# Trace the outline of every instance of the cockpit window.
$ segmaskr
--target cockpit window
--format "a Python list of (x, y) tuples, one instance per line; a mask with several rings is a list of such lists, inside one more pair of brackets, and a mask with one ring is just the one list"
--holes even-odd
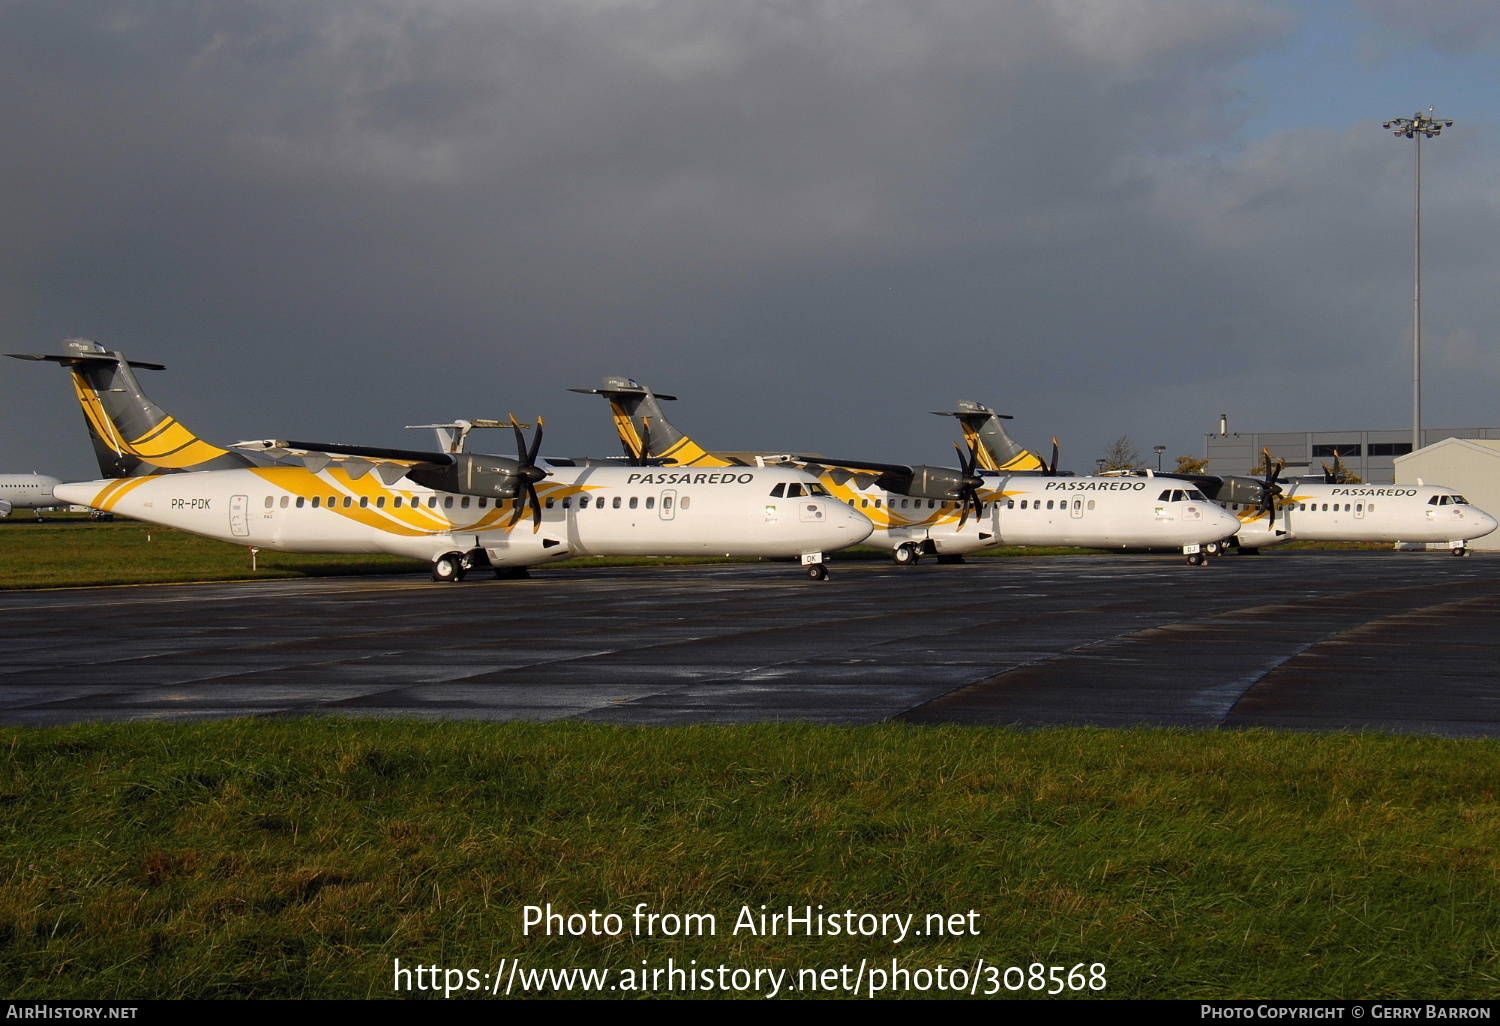
[(1468, 500), (1462, 495), (1452, 495), (1452, 503), (1466, 505), (1470, 504)]
[(809, 495), (826, 497), (830, 494), (825, 487), (818, 483), (814, 483), (807, 486)]
[(1164, 490), (1159, 496), (1158, 501), (1164, 502), (1171, 501), (1172, 495), (1171, 490)]
[(777, 483), (770, 492), (771, 497), (785, 497), (785, 483)]
[(1199, 489), (1188, 489), (1187, 494), (1189, 499), (1200, 501), (1207, 501), (1207, 497)]
[(803, 486), (797, 483), (792, 483), (787, 485), (786, 497), (801, 497), (803, 494)]

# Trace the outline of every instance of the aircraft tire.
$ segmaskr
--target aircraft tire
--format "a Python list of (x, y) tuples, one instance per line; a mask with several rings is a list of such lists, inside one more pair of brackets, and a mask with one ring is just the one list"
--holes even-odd
[(1463, 557), (1468, 555), (1468, 551), (1466, 546), (1457, 546), (1452, 549), (1452, 555), (1456, 557)]
[(826, 566), (821, 563), (808, 564), (807, 571), (807, 576), (812, 580), (817, 581), (826, 580), (828, 577), (828, 572)]
[(444, 583), (456, 583), (463, 580), (466, 574), (461, 553), (447, 553), (434, 560), (432, 567), (432, 577), (435, 582)]
[(920, 555), (915, 546), (908, 543), (899, 546), (893, 551), (892, 560), (897, 566), (913, 566), (919, 561)]
[(1187, 564), (1196, 566), (1205, 564), (1205, 558), (1203, 553), (1192, 553), (1187, 556)]
[(1216, 542), (1211, 542), (1204, 545), (1204, 552), (1210, 556), (1216, 556), (1222, 551), (1222, 547), (1220, 543)]

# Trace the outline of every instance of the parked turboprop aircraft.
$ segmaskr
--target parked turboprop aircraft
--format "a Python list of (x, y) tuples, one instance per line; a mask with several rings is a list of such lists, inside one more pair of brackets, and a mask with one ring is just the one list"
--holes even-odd
[(36, 519), (41, 520), (40, 510), (64, 504), (53, 492), (54, 487), (61, 483), (58, 479), (43, 474), (22, 474), (0, 475), (0, 518), (7, 517), (15, 509), (31, 509), (36, 511)]
[[(1378, 485), (1344, 482), (1345, 472), (1336, 453), (1333, 467), (1324, 466), (1323, 480), (1279, 478), (1284, 463), (1272, 464), (1272, 456), (1265, 452), (1268, 473), (1264, 479), (1246, 475), (1156, 474), (1157, 479), (1177, 480), (1198, 491), (1234, 514), (1238, 522), (1234, 534), (1209, 541), (1204, 547), (1211, 554), (1234, 543), (1242, 552), (1293, 541), (1350, 541), (1447, 543), (1455, 555), (1467, 555), (1466, 542), (1496, 530), (1496, 519), (1473, 506), (1454, 489), (1427, 485)], [(960, 401), (958, 411), (947, 414), (962, 417), (968, 435), (972, 420), (979, 445), (980, 459), (998, 460), (1021, 448), (1006, 435), (997, 415), (976, 403)], [(1176, 487), (1161, 487), (1156, 496), (1165, 503), (1180, 490)]]
[[(1274, 464), (1268, 450), (1265, 454), (1268, 471), (1264, 479), (1234, 477), (1217, 486), (1208, 478), (1209, 485), (1241, 523), (1233, 540), (1243, 551), (1295, 541), (1348, 541), (1446, 543), (1455, 556), (1467, 555), (1467, 542), (1495, 531), (1498, 522), (1450, 487), (1424, 485), (1389, 485), (1346, 482), (1336, 455), (1334, 468), (1326, 468), (1323, 481), (1305, 479), (1283, 480), (1279, 476), (1285, 462)], [(1192, 482), (1204, 481), (1207, 475), (1191, 475)]]
[(827, 494), (812, 476), (789, 466), (695, 473), (626, 466), (568, 466), (537, 458), (542, 423), (527, 446), (519, 424), (513, 424), (518, 457), (285, 441), (242, 443), (232, 451), (206, 443), (144, 396), (131, 368), (149, 367), (83, 339), (71, 339), (64, 355), (13, 355), (67, 366), (91, 431), (104, 479), (57, 486), (59, 498), (247, 546), (306, 552), (387, 553), (432, 561), (434, 580), (459, 581), (471, 567), (518, 568), (583, 555), (706, 555), (800, 557), (812, 579), (827, 577), (821, 554), (863, 541), (872, 529), (869, 520)]
[(658, 400), (675, 398), (658, 394), (629, 378), (609, 377), (600, 389), (572, 389), (609, 398), (625, 453), (633, 460), (665, 460), (680, 466), (715, 467), (794, 463), (815, 474), (831, 493), (869, 517), (876, 526), (867, 543), (891, 550), (897, 564), (914, 564), (923, 554), (954, 559), (965, 553), (1004, 544), (1081, 546), (1111, 548), (1183, 548), (1193, 563), (1203, 562), (1199, 546), (1234, 530), (1237, 521), (1198, 492), (1183, 490), (1178, 498), (1163, 503), (1146, 484), (1111, 478), (1083, 478), (977, 470), (974, 455), (960, 451), (961, 468), (898, 465), (800, 455), (707, 451), (665, 419)]

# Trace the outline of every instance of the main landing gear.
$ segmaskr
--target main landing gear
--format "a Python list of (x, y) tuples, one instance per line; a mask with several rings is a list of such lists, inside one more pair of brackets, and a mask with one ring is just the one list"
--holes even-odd
[(435, 582), (444, 583), (455, 583), (463, 581), (468, 571), (464, 554), (456, 552), (450, 552), (437, 557), (432, 564), (432, 577)]

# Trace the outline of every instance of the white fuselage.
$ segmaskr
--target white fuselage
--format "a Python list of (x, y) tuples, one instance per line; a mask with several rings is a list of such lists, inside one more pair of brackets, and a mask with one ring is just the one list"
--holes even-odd
[(1463, 542), (1492, 533), (1498, 524), (1495, 518), (1465, 501), (1460, 493), (1440, 485), (1320, 484), (1283, 484), (1284, 493), (1278, 500), (1274, 523), (1255, 506), (1234, 510), (1240, 521), (1237, 531), (1240, 544), (1250, 549), (1295, 541), (1437, 542), (1461, 547)]
[(958, 502), (915, 498), (877, 488), (859, 488), (851, 481), (839, 486), (826, 473), (820, 480), (836, 495), (873, 520), (875, 529), (865, 544), (893, 550), (904, 544), (916, 544), (939, 554), (961, 554), (999, 545), (1117, 548), (1176, 548), (1219, 540), (1235, 530), (1239, 523), (1220, 507), (1204, 499), (1158, 502), (1162, 479), (1073, 477), (1055, 477), (980, 471), (983, 512), (977, 515), (971, 510), (960, 529), (961, 509)]
[(514, 502), (440, 492), (399, 479), (389, 486), (365, 464), (353, 473), (335, 463), (317, 472), (298, 466), (195, 472), (66, 484), (57, 491), (66, 500), (246, 546), (302, 552), (385, 553), (432, 561), (444, 553), (483, 550), (494, 566), (524, 566), (584, 555), (705, 555), (795, 557), (840, 549), (862, 541), (872, 529), (869, 520), (829, 496), (779, 500), (769, 495), (776, 485), (813, 483), (811, 475), (788, 468), (730, 468), (708, 472), (668, 471), (621, 467), (556, 467), (536, 488), (543, 505), (541, 527), (534, 530), (530, 510), (512, 527)]
[(62, 482), (53, 477), (33, 473), (0, 475), (0, 517), (6, 516), (14, 509), (41, 509), (66, 504), (54, 494), (54, 488)]

